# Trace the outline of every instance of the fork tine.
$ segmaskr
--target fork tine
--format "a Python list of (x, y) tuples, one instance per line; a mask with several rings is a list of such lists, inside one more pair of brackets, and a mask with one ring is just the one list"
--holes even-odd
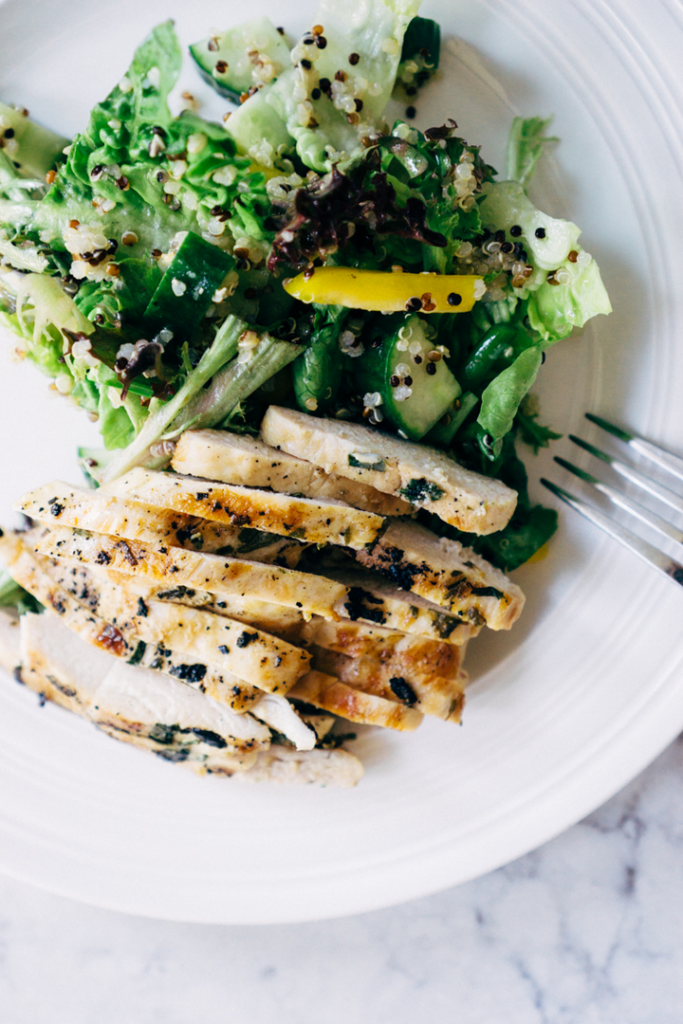
[(683, 587), (683, 565), (668, 556), (652, 545), (625, 528), (598, 509), (590, 505), (582, 499), (576, 497), (545, 478), (541, 478), (541, 483), (550, 491), (646, 562)]
[(557, 455), (554, 461), (604, 495), (616, 505), (635, 517), (661, 534), (671, 539), (683, 547), (683, 530), (677, 528), (661, 517), (592, 475), (582, 470)]
[(609, 465), (620, 475), (667, 505), (675, 511), (683, 514), (683, 499), (667, 488), (661, 485), (620, 460), (604, 452), (600, 449), (586, 442), (574, 435), (570, 434), (569, 439), (578, 446)]
[(631, 449), (656, 464), (661, 468), (671, 473), (679, 479), (683, 481), (683, 459), (671, 452), (633, 432), (628, 432), (593, 414), (585, 413), (586, 418), (591, 422), (627, 443)]

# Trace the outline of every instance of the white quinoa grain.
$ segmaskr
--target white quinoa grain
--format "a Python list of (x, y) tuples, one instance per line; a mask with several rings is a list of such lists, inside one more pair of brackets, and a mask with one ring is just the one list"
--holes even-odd
[(207, 144), (208, 140), (206, 136), (202, 133), (193, 133), (188, 137), (187, 144), (187, 152), (195, 155), (201, 152)]
[(187, 162), (182, 159), (172, 161), (169, 170), (170, 177), (176, 180), (181, 179), (187, 170), (188, 166)]
[(220, 168), (213, 174), (212, 179), (216, 184), (227, 186), (233, 183), (238, 173), (237, 168), (233, 166), (227, 165), (224, 167)]

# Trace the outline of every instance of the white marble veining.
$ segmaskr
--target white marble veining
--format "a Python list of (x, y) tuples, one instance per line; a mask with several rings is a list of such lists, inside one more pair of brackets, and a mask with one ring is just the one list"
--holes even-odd
[(0, 1023), (8, 1024), (186, 1024), (188, 1020), (272, 1024), (427, 1024), (435, 1021), (458, 1024), (680, 1024), (683, 1019), (683, 736), (632, 784), (593, 815), (552, 842), (503, 869), (456, 889), (382, 912), (315, 924), (244, 928), (176, 924), (129, 917), (79, 905), (0, 877)]

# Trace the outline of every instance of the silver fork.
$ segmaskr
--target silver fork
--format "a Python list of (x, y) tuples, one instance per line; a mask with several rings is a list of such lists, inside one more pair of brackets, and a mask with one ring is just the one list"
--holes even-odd
[[(635, 534), (597, 508), (548, 480), (541, 477), (541, 483), (554, 494), (660, 572), (683, 587), (683, 564)], [(613, 503), (663, 536), (678, 543), (683, 557), (683, 531), (625, 494), (562, 458), (556, 456), (554, 461), (606, 497)], [(570, 441), (608, 465), (619, 475), (683, 516), (683, 497), (640, 472), (632, 466), (573, 435), (569, 435)], [(678, 480), (683, 482), (683, 459), (635, 433), (624, 430), (599, 417), (586, 413), (587, 419), (626, 444), (631, 451), (645, 458)]]

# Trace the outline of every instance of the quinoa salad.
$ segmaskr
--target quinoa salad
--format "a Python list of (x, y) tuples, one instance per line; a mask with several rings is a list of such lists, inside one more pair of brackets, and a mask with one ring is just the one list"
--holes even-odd
[[(222, 122), (206, 120), (194, 95), (184, 92), (179, 114), (168, 107), (183, 58), (173, 22), (155, 27), (81, 133), (70, 140), (33, 121), (25, 109), (0, 102), (0, 322), (13, 336), (15, 354), (48, 375), (53, 389), (99, 424), (101, 448), (79, 448), (80, 486), (53, 481), (17, 501), (28, 528), (0, 535), (0, 661), (22, 683), (127, 742), (203, 772), (255, 780), (354, 785), (362, 775), (350, 727), (411, 731), (427, 716), (459, 723), (465, 700), (465, 647), (484, 629), (509, 629), (522, 611), (524, 596), (506, 574), (536, 555), (557, 529), (557, 513), (531, 501), (519, 445), (538, 451), (559, 436), (543, 424), (532, 388), (550, 347), (611, 308), (596, 262), (579, 244), (580, 228), (537, 209), (526, 190), (548, 146), (548, 117), (514, 118), (502, 175), (487, 163), (478, 146), (459, 137), (455, 120), (420, 131), (413, 124), (422, 91), (439, 89), (440, 25), (419, 15), (419, 0), (380, 0), (344, 7), (322, 0), (308, 31), (298, 40), (263, 16), (214, 32), (188, 47), (197, 74), (226, 100)], [(404, 118), (387, 122), (389, 99), (401, 103)]]

